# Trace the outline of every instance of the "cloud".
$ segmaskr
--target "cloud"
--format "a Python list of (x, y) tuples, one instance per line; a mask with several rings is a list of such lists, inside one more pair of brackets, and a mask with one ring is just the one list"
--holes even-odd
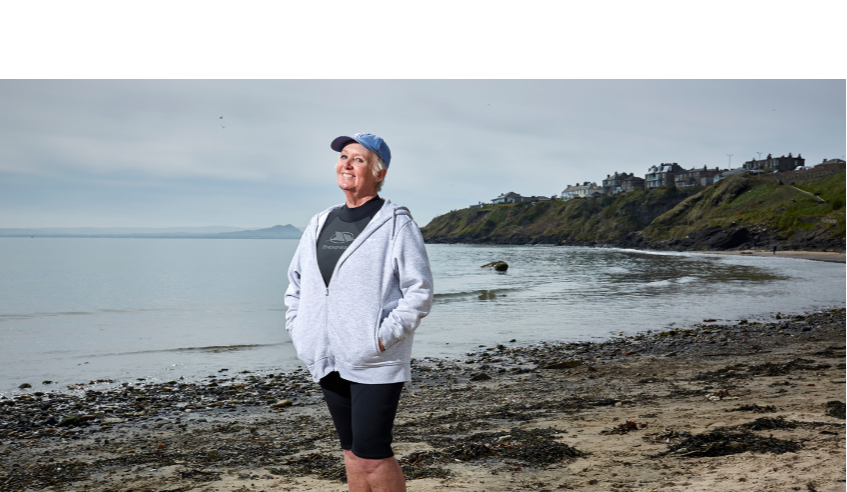
[[(661, 162), (677, 162), (685, 167), (726, 166), (731, 153), (734, 167), (760, 153), (801, 153), (812, 162), (843, 155), (845, 144), (845, 84), (843, 80), (171, 80), (39, 80), (3, 80), (0, 89), (0, 192), (14, 180), (19, 191), (0, 199), (5, 210), (0, 227), (39, 226), (52, 205), (56, 215), (73, 213), (73, 226), (156, 225), (304, 225), (312, 214), (344, 198), (335, 186), (333, 166), (337, 157), (328, 144), (336, 136), (364, 130), (384, 136), (394, 155), (384, 194), (410, 207), (420, 223), (455, 208), (490, 199), (505, 191), (549, 195), (575, 182), (598, 181), (614, 171), (644, 173), (648, 166)], [(51, 199), (57, 189), (67, 198), (60, 206)], [(40, 203), (24, 197), (28, 195), (41, 197)], [(124, 210), (118, 216), (106, 210)], [(225, 224), (214, 216), (233, 221)]]

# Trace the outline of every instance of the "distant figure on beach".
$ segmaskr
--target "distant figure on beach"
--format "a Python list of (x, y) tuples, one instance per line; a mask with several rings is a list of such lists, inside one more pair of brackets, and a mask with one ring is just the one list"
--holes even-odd
[(411, 352), (414, 333), (422, 318), (429, 313), (433, 299), (433, 280), (422, 236), (408, 209), (379, 196), (391, 159), (391, 153), (383, 138), (367, 133), (358, 133), (351, 136), (339, 136), (329, 146), (340, 154), (335, 168), (337, 184), (345, 194), (345, 203), (333, 206), (313, 217), (304, 231), (288, 271), (289, 286), (285, 294), (286, 326), (299, 357), (307, 366), (314, 380), (319, 383), (340, 439), (350, 491), (406, 491), (404, 476), (391, 448), (393, 423), (404, 383), (411, 380)]
[(773, 254), (774, 256), (777, 250), (777, 246), (775, 245), (774, 244), (772, 248), (773, 252)]

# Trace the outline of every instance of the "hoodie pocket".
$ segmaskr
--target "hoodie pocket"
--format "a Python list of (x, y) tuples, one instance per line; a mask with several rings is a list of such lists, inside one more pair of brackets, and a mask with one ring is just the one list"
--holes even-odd
[(371, 312), (371, 316), (350, 316), (347, 321), (332, 326), (328, 334), (333, 353), (343, 361), (354, 366), (360, 366), (379, 361), (382, 354), (379, 349), (378, 335), (379, 319), (378, 313)]
[[(383, 316), (379, 316), (375, 323), (373, 335), (375, 352), (374, 355), (379, 358), (384, 352), (381, 350), (379, 345), (380, 341), (379, 335), (381, 326), (385, 318)], [(379, 311), (382, 314), (384, 314), (381, 308)], [(383, 341), (383, 345), (385, 345), (385, 341)]]
[(320, 320), (324, 317), (325, 309), (321, 306), (314, 306), (302, 310), (299, 316), (295, 319), (289, 332), (290, 338), (299, 358), (307, 365), (312, 365), (318, 360), (327, 356), (329, 347), (326, 330)]
[(310, 339), (296, 321), (289, 332), (289, 335), (298, 357), (307, 365), (313, 365), (316, 359), (316, 347), (314, 341)]

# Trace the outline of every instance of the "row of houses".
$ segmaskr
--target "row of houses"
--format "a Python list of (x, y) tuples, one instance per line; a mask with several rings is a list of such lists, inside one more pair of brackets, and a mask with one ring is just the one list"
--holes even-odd
[[(745, 162), (742, 168), (748, 170), (765, 172), (769, 169), (772, 173), (776, 171), (785, 172), (792, 171), (798, 168), (805, 169), (805, 161), (800, 154), (794, 158), (790, 152), (787, 157), (783, 155), (779, 158), (775, 158), (769, 153), (765, 159), (757, 160), (753, 160)], [(823, 165), (828, 161), (824, 159)]]
[(561, 199), (566, 200), (579, 197), (585, 197), (621, 194), (636, 190), (664, 188), (673, 185), (678, 187), (701, 186), (707, 186), (715, 182), (720, 174), (728, 170), (716, 168), (710, 169), (705, 166), (701, 168), (684, 169), (677, 163), (663, 163), (650, 167), (643, 178), (630, 173), (622, 173), (616, 172), (607, 176), (599, 187), (595, 182), (585, 182), (567, 186), (561, 195)]
[[(594, 182), (585, 182), (567, 186), (559, 196), (552, 196), (563, 200), (621, 194), (636, 190), (665, 188), (672, 185), (681, 188), (693, 186), (708, 186), (732, 175), (745, 173), (752, 174), (771, 172), (785, 172), (801, 169), (809, 169), (801, 155), (794, 156), (790, 153), (786, 156), (774, 157), (769, 153), (765, 159), (752, 159), (736, 169), (721, 169), (717, 167), (710, 169), (706, 166), (686, 170), (677, 163), (666, 163), (650, 166), (646, 174), (643, 178), (630, 173), (618, 173), (610, 174), (598, 185)], [(546, 201), (552, 198), (544, 196), (523, 196), (514, 192), (503, 193), (489, 202), (499, 204)], [(824, 159), (821, 163), (815, 166), (845, 164), (843, 159)], [(471, 209), (481, 208), (487, 203), (480, 202), (476, 205), (471, 205)]]
[(644, 178), (637, 176), (632, 173), (620, 173), (616, 172), (607, 176), (599, 187), (595, 182), (586, 182), (570, 185), (564, 189), (560, 197), (564, 200), (580, 197), (611, 195), (621, 194), (636, 190), (664, 188), (673, 185), (678, 187), (701, 186), (707, 186), (716, 181), (716, 177), (721, 173), (727, 171), (718, 168), (710, 169), (706, 167), (686, 170), (677, 163), (664, 163), (650, 167)]

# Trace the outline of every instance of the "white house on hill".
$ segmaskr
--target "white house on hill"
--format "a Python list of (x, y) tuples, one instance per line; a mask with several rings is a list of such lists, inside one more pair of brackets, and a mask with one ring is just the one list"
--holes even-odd
[(603, 195), (603, 188), (598, 186), (595, 182), (585, 182), (581, 184), (578, 183), (567, 187), (563, 191), (561, 195), (562, 200), (568, 200), (573, 198), (582, 197), (582, 198), (586, 197), (599, 196)]

